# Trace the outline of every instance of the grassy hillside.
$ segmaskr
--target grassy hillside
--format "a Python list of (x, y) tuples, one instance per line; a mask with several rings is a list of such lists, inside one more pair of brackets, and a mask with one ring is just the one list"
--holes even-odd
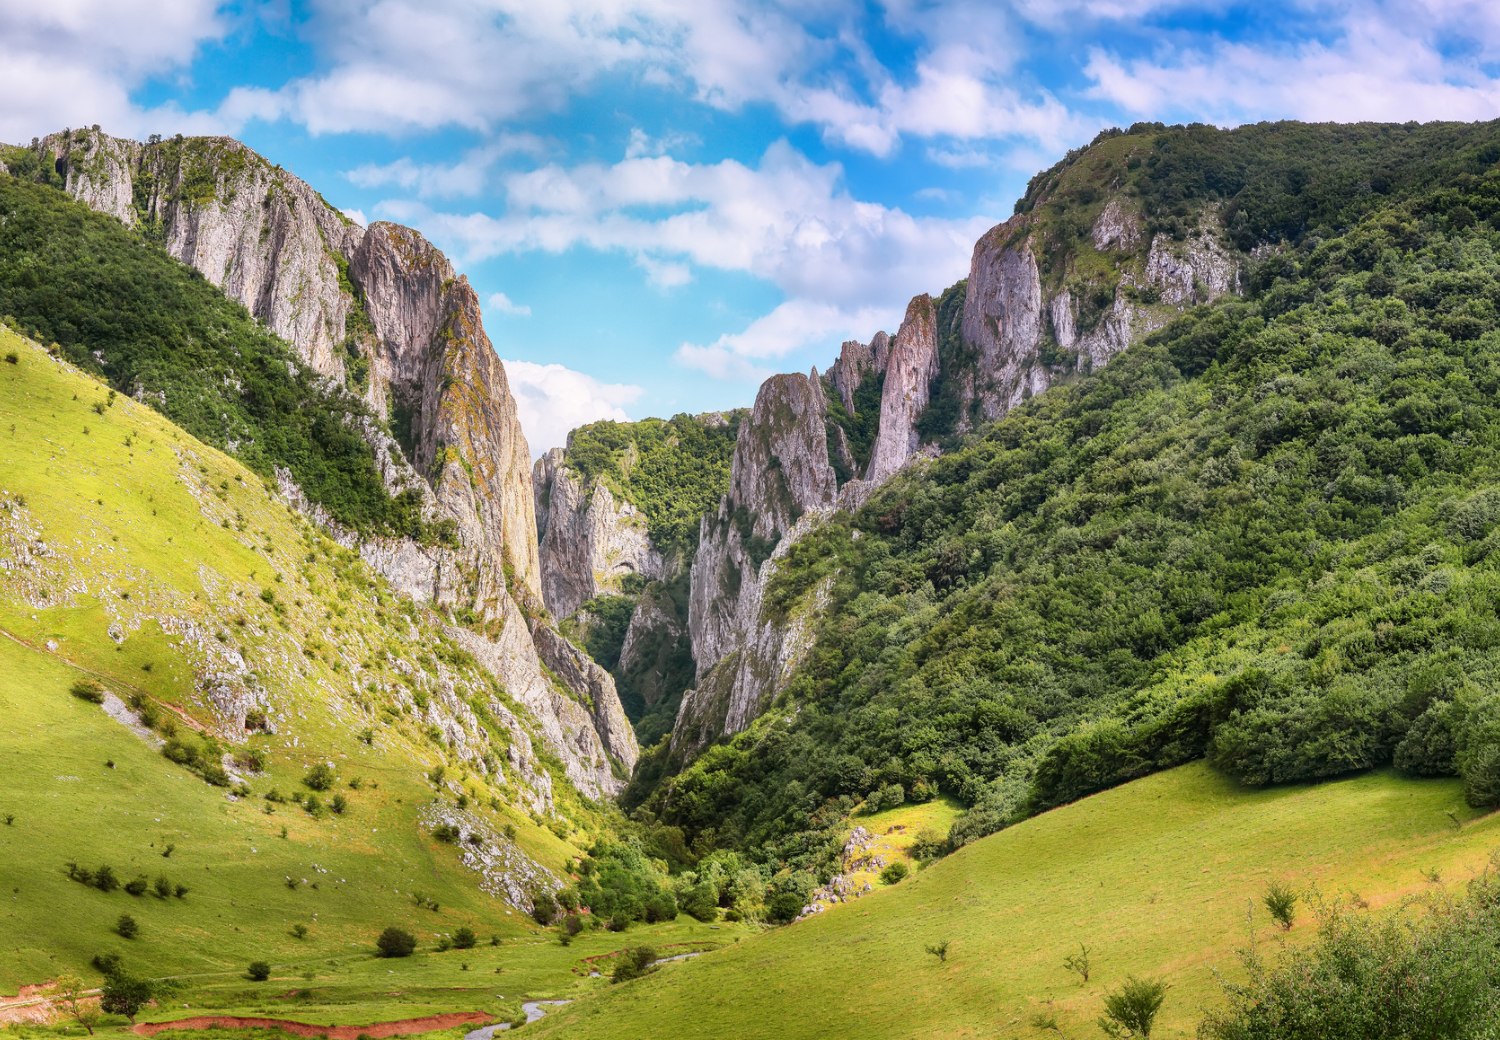
[[(1275, 957), (1280, 934), (1258, 903), (1272, 880), (1305, 894), (1289, 943), (1306, 942), (1314, 926), (1306, 895), (1314, 887), (1327, 899), (1359, 897), (1379, 914), (1409, 894), (1466, 880), (1485, 868), (1500, 840), (1500, 822), (1467, 809), (1456, 780), (1411, 781), (1380, 773), (1320, 785), (1248, 790), (1198, 764), (1147, 778), (1040, 816), (958, 851), (898, 885), (583, 1002), (534, 1027), (537, 1036), (713, 1038), (816, 1040), (832, 1036), (929, 1037), (1040, 1037), (1036, 1016), (1054, 1016), (1065, 1037), (1096, 1036), (1102, 996), (1131, 973), (1163, 976), (1171, 985), (1155, 1038), (1192, 1037), (1203, 1008), (1221, 1004), (1215, 969), (1238, 978), (1237, 949), (1248, 942), (1247, 905), (1262, 953)], [(1091, 977), (1084, 985), (1062, 963), (1082, 942), (1090, 947)], [(945, 963), (923, 951), (943, 939), (951, 943)]]
[(145, 236), (71, 198), (58, 189), (0, 173), (0, 314), (41, 342), (55, 342), (70, 361), (107, 379), (116, 390), (152, 401), (167, 416), (196, 437), (231, 452), (264, 477), (284, 466), (307, 495), (340, 521), (360, 530), (422, 534), (414, 490), (392, 498), (381, 481), (370, 446), (359, 432), (359, 422), (372, 421), (357, 399), (324, 385), (297, 360), (294, 351), (192, 269), (174, 259)]
[[(466, 843), (437, 840), (437, 823), (451, 820), (524, 873), (532, 861), (559, 876), (599, 821), (544, 761), (528, 767), (523, 734), (503, 721), (518, 710), (495, 683), (443, 637), (433, 618), (390, 593), (364, 566), (274, 499), (246, 468), (7, 330), (0, 334), (0, 777), (0, 992), (86, 966), (95, 953), (119, 952), (133, 970), (154, 975), (240, 971), (247, 960), (298, 961), (364, 952), (387, 923), (408, 927), (427, 945), (461, 925), (506, 938), (532, 934), (524, 914), (484, 891), (479, 874), (460, 863)], [(65, 876), (69, 861), (91, 871), (108, 864), (123, 883), (141, 875), (188, 887), (183, 898), (100, 891)], [(140, 733), (69, 689), (88, 678), (141, 709), (157, 731)], [(303, 779), (319, 763), (332, 766), (333, 784), (316, 792)], [(129, 941), (112, 932), (122, 912), (137, 918), (141, 935)], [(543, 810), (548, 787), (557, 801), (557, 816)], [(542, 881), (515, 874), (523, 890)]]
[[(877, 788), (935, 786), (972, 807), (952, 834), (955, 845), (1051, 806), (1201, 755), (1248, 784), (1337, 776), (1391, 764), (1413, 775), (1462, 775), (1475, 805), (1500, 802), (1500, 702), (1493, 695), (1500, 643), (1497, 587), (1500, 457), (1500, 171), (1453, 173), (1451, 183), (1370, 204), (1356, 224), (1272, 250), (1250, 273), (1250, 296), (1192, 312), (1094, 374), (1041, 395), (956, 450), (893, 481), (854, 516), (835, 518), (792, 549), (767, 591), (768, 614), (787, 613), (831, 577), (831, 595), (806, 662), (770, 715), (664, 784), (649, 807), (693, 841), (743, 848), (768, 861), (802, 863), (821, 845), (811, 838)], [(1454, 161), (1478, 161), (1472, 140)]]

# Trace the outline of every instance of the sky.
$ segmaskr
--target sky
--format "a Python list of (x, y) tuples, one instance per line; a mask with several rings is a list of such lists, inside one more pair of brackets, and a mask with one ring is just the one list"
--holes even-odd
[(487, 330), (504, 360), (533, 454), (562, 443), (569, 428), (600, 418), (637, 418), (748, 405), (766, 374), (828, 366), (842, 341), (894, 330), (913, 294), (939, 292), (966, 274), (974, 240), (1010, 214), (1028, 179), (1104, 129), (1141, 120), (1232, 125), (1265, 119), (1346, 120), (1490, 119), (1500, 115), (1500, 4), (1489, 0), (1304, 0), (1240, 3), (1223, 0), (788, 0), (0, 0), (0, 140), (16, 144), (65, 127), (97, 124), (114, 135), (229, 133), (301, 176), (358, 221), (393, 220), (416, 227), (445, 250), (480, 294)]

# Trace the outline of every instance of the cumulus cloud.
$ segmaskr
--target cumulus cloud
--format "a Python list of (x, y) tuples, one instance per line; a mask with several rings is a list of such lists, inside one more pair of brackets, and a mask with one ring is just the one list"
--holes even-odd
[(486, 304), (490, 311), (512, 316), (529, 317), (532, 312), (530, 306), (518, 304), (511, 300), (508, 295), (502, 292), (495, 292), (488, 297)]
[[(1134, 115), (1159, 119), (1204, 119), (1228, 125), (1263, 118), (1288, 118), (1320, 121), (1488, 120), (1500, 114), (1500, 83), (1482, 61), (1500, 46), (1500, 14), (1492, 4), (1458, 0), (1398, 0), (1388, 3), (1351, 7), (1312, 3), (1302, 12), (1304, 32), (1250, 42), (1213, 39), (1166, 54), (1127, 58), (1102, 47), (1093, 48), (1083, 71), (1091, 82), (1090, 95)], [(1457, 39), (1465, 43), (1458, 54), (1451, 52)]]
[(658, 287), (684, 284), (694, 267), (746, 273), (779, 287), (785, 303), (742, 331), (678, 350), (678, 360), (716, 375), (738, 379), (805, 346), (852, 334), (867, 335), (897, 320), (914, 290), (945, 286), (965, 274), (974, 240), (995, 221), (983, 216), (964, 219), (917, 218), (900, 209), (857, 199), (846, 190), (840, 165), (814, 163), (785, 141), (772, 144), (755, 167), (730, 160), (695, 165), (664, 157), (627, 158), (613, 164), (551, 165), (509, 176), (504, 183), (506, 205), (503, 214), (436, 212), (416, 204), (386, 204), (387, 215), (416, 224), (472, 262), (499, 255), (538, 251), (558, 253), (577, 247), (632, 256)]
[(364, 164), (346, 172), (345, 176), (355, 185), (366, 188), (398, 187), (421, 198), (441, 197), (471, 197), (483, 193), (496, 166), (501, 160), (514, 155), (540, 155), (545, 153), (547, 145), (539, 136), (527, 133), (502, 133), (489, 140), (481, 147), (471, 150), (455, 163), (418, 163), (406, 156), (387, 164)]
[(130, 94), (151, 76), (169, 73), (187, 65), (206, 42), (222, 38), (229, 30), (228, 20), (220, 13), (221, 0), (50, 0), (44, 3), (0, 3), (0, 34), (4, 55), (0, 63), (0, 140), (19, 142), (68, 126), (100, 124), (117, 133), (208, 132), (221, 126), (215, 116), (186, 112), (171, 104), (147, 110), (133, 102)]
[[(277, 86), (235, 89), (219, 109), (223, 120), (291, 120), (314, 133), (399, 132), (458, 127), (490, 133), (512, 120), (558, 110), (608, 76), (625, 76), (676, 92), (711, 107), (733, 112), (749, 104), (768, 104), (788, 122), (813, 124), (831, 141), (878, 155), (892, 155), (903, 135), (1041, 139), (1053, 145), (1073, 130), (1073, 117), (1046, 91), (1021, 89), (1010, 74), (1024, 50), (1010, 10), (981, 0), (890, 0), (879, 10), (841, 0), (807, 3), (731, 0), (689, 5), (676, 0), (339, 0), (314, 0), (304, 32), (319, 50), (319, 70)], [(430, 192), (451, 194), (472, 193), (474, 168), (428, 171), (400, 166), (360, 174), (396, 183), (431, 181)], [(880, 63), (864, 39), (886, 30), (917, 40), (916, 68), (899, 74)], [(667, 154), (686, 142), (670, 134), (654, 139), (638, 128), (631, 136), (630, 157)]]
[(534, 459), (551, 448), (564, 446), (569, 431), (600, 419), (629, 420), (625, 408), (638, 400), (643, 392), (641, 387), (628, 384), (609, 384), (559, 364), (541, 364), (518, 360), (505, 360), (504, 364), (521, 423)]

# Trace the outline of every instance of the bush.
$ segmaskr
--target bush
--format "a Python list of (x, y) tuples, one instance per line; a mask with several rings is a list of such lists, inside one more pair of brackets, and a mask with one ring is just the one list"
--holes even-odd
[[(107, 865), (102, 865), (92, 874), (90, 883), (96, 888), (103, 892), (111, 892), (119, 888), (120, 884), (112, 868)], [(80, 874), (86, 876), (86, 871)]]
[(894, 885), (899, 883), (909, 875), (909, 869), (905, 861), (896, 861), (887, 865), (881, 872), (879, 876), (881, 882), (886, 885)]
[(1105, 1013), (1099, 1020), (1100, 1027), (1111, 1037), (1139, 1037), (1149, 1039), (1168, 987), (1160, 981), (1129, 976), (1118, 990), (1112, 992), (1105, 997)]
[(343, 794), (339, 793), (334, 795), (330, 802), (329, 806), (333, 813), (339, 815), (343, 815), (347, 811), (348, 805), (347, 800)]
[(1293, 925), (1298, 897), (1295, 892), (1277, 882), (1273, 882), (1268, 887), (1263, 903), (1276, 923), (1284, 930), (1290, 930)]
[(455, 930), (452, 936), (452, 944), (454, 948), (462, 950), (473, 949), (478, 939), (472, 929), (466, 926), (462, 926)]
[(173, 887), (171, 882), (164, 876), (160, 876), (155, 880), (154, 887), (154, 891), (156, 896), (161, 899), (169, 898), (173, 892)]
[(533, 907), (531, 915), (538, 924), (544, 926), (550, 925), (559, 913), (559, 905), (555, 897), (550, 891), (543, 890), (537, 892), (533, 898)]
[(621, 983), (638, 978), (654, 970), (651, 964), (658, 959), (656, 949), (646, 946), (627, 948), (620, 955), (611, 974), (611, 983)]
[(1206, 1040), (1279, 1040), (1290, 1036), (1350, 1040), (1406, 1040), (1410, 1038), (1477, 1038), (1492, 1035), (1500, 994), (1500, 888), (1492, 875), (1476, 881), (1459, 901), (1440, 894), (1410, 905), (1406, 912), (1373, 917), (1336, 906), (1321, 912), (1316, 938), (1307, 948), (1290, 948), (1272, 966), (1250, 951), (1242, 955), (1249, 977), (1243, 985), (1226, 986), (1229, 1007), (1208, 1017), (1198, 1034)]
[(125, 892), (133, 896), (144, 896), (148, 890), (150, 884), (148, 880), (143, 874), (124, 884), (124, 888)]
[(313, 791), (323, 792), (329, 790), (336, 781), (336, 775), (333, 769), (325, 763), (318, 763), (309, 768), (303, 778), (302, 783)]
[(440, 842), (450, 844), (458, 842), (462, 835), (461, 829), (456, 825), (448, 824), (441, 824), (433, 829), (433, 837)]
[(102, 704), (105, 698), (105, 689), (97, 680), (90, 678), (83, 678), (74, 682), (70, 688), (72, 695), (86, 701), (96, 704)]
[(129, 914), (121, 914), (117, 920), (115, 927), (115, 932), (125, 939), (135, 939), (139, 933), (139, 926), (135, 919)]
[(389, 958), (408, 957), (415, 951), (417, 943), (415, 936), (408, 932), (393, 926), (385, 929), (377, 940), (377, 948), (380, 956)]
[(925, 952), (936, 957), (941, 962), (945, 962), (950, 948), (950, 940), (945, 939), (934, 944), (925, 946)]
[(154, 987), (148, 980), (131, 976), (123, 971), (116, 956), (109, 960), (95, 958), (96, 966), (102, 961), (109, 966), (101, 993), (100, 1009), (107, 1013), (123, 1015), (132, 1022), (139, 1011), (152, 1001), (154, 994)]
[(253, 961), (248, 965), (247, 972), (247, 977), (253, 981), (266, 981), (270, 977), (271, 967), (266, 961)]
[(19, 356), (17, 352), (13, 351), (8, 351), (5, 355), (4, 359), (7, 364), (15, 365), (19, 363)]

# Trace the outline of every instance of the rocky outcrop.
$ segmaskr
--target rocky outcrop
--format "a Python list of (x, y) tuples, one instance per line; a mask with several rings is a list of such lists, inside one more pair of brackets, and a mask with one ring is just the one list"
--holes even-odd
[[(228, 138), (176, 138), (139, 144), (89, 130), (42, 138), (36, 150), (63, 175), (68, 191), (94, 208), (140, 226), (289, 342), (312, 370), (358, 391), (377, 418), (389, 418), (395, 440), (373, 419), (364, 428), (390, 491), (418, 493), (429, 538), (361, 538), (336, 532), (402, 593), (475, 619), (488, 635), (466, 632), (470, 648), (537, 717), (538, 725), (578, 786), (592, 795), (614, 792), (636, 758), (634, 738), (610, 729), (621, 709), (611, 681), (554, 663), (570, 661), (555, 630), (526, 621), (541, 614), (543, 593), (530, 457), (503, 367), (483, 329), (477, 295), (442, 253), (412, 229), (380, 222), (365, 229), (351, 222), (302, 181)], [(559, 689), (546, 671), (575, 678), (579, 686)], [(306, 507), (298, 490), (283, 484), (288, 501)], [(548, 646), (545, 669), (538, 644)]]
[(878, 487), (900, 470), (917, 451), (919, 443), (917, 421), (929, 403), (931, 382), (938, 374), (938, 342), (936, 310), (931, 296), (924, 295), (914, 298), (908, 306), (905, 318), (890, 348), (885, 374), (878, 430), (865, 480)]
[[(790, 545), (828, 508), (854, 509), (920, 455), (937, 450), (922, 441), (919, 425), (941, 382), (953, 415), (951, 433), (965, 433), (1004, 414), (1055, 381), (1101, 366), (1190, 306), (1239, 290), (1239, 260), (1223, 245), (1214, 212), (1205, 212), (1199, 230), (1181, 241), (1147, 236), (1137, 206), (1128, 196), (1106, 199), (1089, 232), (1088, 245), (1108, 259), (1090, 270), (1112, 272), (1106, 282), (1054, 272), (1039, 259), (1048, 240), (1026, 213), (991, 230), (976, 244), (956, 326), (939, 330), (937, 306), (929, 295), (914, 298), (894, 339), (879, 333), (868, 345), (846, 341), (827, 377), (827, 393), (857, 420), (857, 392), (872, 375), (882, 378), (879, 418), (867, 467), (828, 497), (830, 469), (854, 476), (858, 469), (845, 427), (831, 424), (818, 436), (818, 404), (800, 394), (801, 376), (776, 376), (763, 386), (753, 414), (741, 429), (731, 493), (705, 522), (692, 573), (690, 629), (697, 666), (697, 686), (685, 695), (673, 735), (673, 751), (683, 757), (750, 724), (788, 680), (811, 637), (810, 623), (826, 590), (816, 589), (787, 616), (768, 617), (764, 608), (765, 585)], [(787, 474), (798, 474), (798, 508), (784, 491)], [(957, 347), (945, 356), (941, 344), (956, 333)]]
[(752, 413), (739, 430), (732, 467), (730, 492), (721, 501), (716, 514), (703, 520), (693, 568), (688, 622), (699, 679), (724, 656), (741, 643), (748, 599), (757, 599), (755, 577), (777, 543), (806, 512), (830, 509), (836, 501), (837, 481), (827, 455), (826, 402), (819, 381), (793, 373), (773, 377), (761, 386)]
[(673, 752), (687, 755), (715, 737), (741, 730), (760, 713), (769, 697), (794, 667), (806, 642), (795, 627), (762, 617), (765, 588), (781, 553), (837, 502), (837, 479), (828, 457), (825, 395), (821, 380), (815, 374), (774, 376), (761, 387), (750, 417), (740, 427), (732, 466), (731, 488), (714, 515), (703, 520), (691, 575), (689, 630), (698, 678), (697, 687), (685, 693), (673, 734)]
[(585, 486), (581, 479), (567, 468), (565, 450), (554, 448), (536, 462), (533, 472), (541, 562), (541, 593), (549, 611), (558, 619), (571, 616), (587, 601), (599, 595), (618, 591), (624, 578), (634, 575), (649, 580), (665, 577), (665, 562), (649, 538), (645, 516), (631, 503), (618, 499), (597, 479)]

